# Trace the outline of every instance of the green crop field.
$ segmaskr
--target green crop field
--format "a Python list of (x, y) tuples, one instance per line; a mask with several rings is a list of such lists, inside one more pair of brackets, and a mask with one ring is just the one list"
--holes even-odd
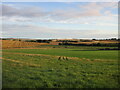
[[(68, 47), (62, 48), (64, 47), (50, 46), (43, 46), (41, 49), (41, 47), (34, 49), (3, 49), (3, 88), (118, 88), (120, 87), (118, 81), (119, 76), (118, 65), (118, 51), (116, 50), (96, 50), (99, 48), (106, 48), (104, 47)], [(61, 59), (59, 59), (60, 57), (61, 55)]]

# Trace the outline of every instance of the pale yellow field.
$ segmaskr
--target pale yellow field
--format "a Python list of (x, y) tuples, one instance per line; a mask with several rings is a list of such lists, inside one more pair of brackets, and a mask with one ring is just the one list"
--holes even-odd
[(18, 41), (6, 40), (2, 40), (0, 41), (2, 44), (1, 43), (3, 49), (4, 48), (20, 48), (29, 47), (33, 47), (41, 45), (47, 45), (47, 43), (43, 43), (31, 42)]

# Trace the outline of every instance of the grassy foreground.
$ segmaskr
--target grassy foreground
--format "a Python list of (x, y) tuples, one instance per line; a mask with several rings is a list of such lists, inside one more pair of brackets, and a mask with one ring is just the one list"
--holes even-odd
[[(73, 49), (71, 48), (46, 48), (42, 48), (40, 49), (9, 49), (3, 50), (3, 88), (117, 88), (119, 87), (118, 78), (119, 77), (118, 70), (118, 51), (99, 51), (85, 50), (85, 51), (78, 48)], [(59, 56), (67, 56), (68, 60), (64, 59), (58, 60)]]

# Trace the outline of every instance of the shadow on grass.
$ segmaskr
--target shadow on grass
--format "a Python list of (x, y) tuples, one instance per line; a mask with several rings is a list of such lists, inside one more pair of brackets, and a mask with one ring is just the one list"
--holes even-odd
[(99, 51), (97, 50), (69, 50), (72, 51)]

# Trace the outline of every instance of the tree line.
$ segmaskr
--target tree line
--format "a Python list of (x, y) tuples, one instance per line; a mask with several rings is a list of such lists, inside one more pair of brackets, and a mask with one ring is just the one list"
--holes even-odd
[(106, 47), (104, 46), (111, 47), (118, 47), (119, 45), (119, 43), (113, 43), (109, 44), (111, 43), (107, 44), (99, 43), (87, 44), (77, 44), (69, 43), (65, 42), (67, 43), (59, 43), (59, 45), (65, 45), (78, 46), (102, 46)]

